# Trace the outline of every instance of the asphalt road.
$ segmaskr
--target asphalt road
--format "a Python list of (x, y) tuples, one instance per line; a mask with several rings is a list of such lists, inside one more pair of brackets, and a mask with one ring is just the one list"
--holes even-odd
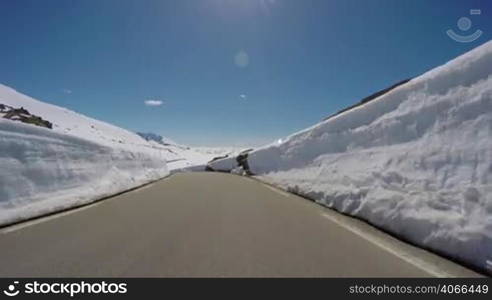
[(477, 274), (430, 253), (403, 243), (359, 221), (346, 217), (301, 198), (282, 192), (253, 180), (237, 176), (214, 173), (187, 173), (176, 175), (135, 191), (129, 192), (81, 209), (5, 228), (0, 231), (0, 276), (58, 277), (69, 276), (105, 277), (170, 276), (174, 277), (271, 276), (279, 277), (303, 276), (360, 277), (383, 276), (387, 277), (426, 276), (473, 276)]

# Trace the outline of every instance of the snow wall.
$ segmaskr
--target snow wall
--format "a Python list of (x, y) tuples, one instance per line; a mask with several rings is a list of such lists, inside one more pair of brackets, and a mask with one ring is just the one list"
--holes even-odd
[(133, 151), (122, 148), (105, 146), (98, 143), (36, 126), (0, 119), (0, 226), (91, 202), (106, 196), (115, 194), (163, 177), (168, 174), (166, 160), (161, 151)]

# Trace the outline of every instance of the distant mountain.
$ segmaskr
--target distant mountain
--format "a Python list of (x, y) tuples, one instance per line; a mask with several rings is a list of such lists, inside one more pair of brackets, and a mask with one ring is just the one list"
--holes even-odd
[(153, 133), (148, 132), (150, 133), (137, 132), (138, 135), (144, 139), (148, 141), (153, 141), (166, 146), (173, 145), (178, 145), (178, 144), (170, 139), (164, 137), (160, 135)]
[(241, 153), (242, 148), (232, 147), (192, 147), (181, 145), (170, 139), (154, 133), (150, 132), (146, 133), (139, 132), (135, 133), (145, 140), (149, 142), (154, 142), (164, 146), (167, 146), (173, 149), (190, 150), (205, 156), (212, 156), (212, 158), (216, 158), (221, 156), (226, 157), (230, 155), (235, 155)]

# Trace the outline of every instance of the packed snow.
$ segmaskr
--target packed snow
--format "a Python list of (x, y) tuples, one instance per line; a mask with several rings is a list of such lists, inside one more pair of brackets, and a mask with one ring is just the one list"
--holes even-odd
[(0, 119), (0, 223), (5, 224), (91, 202), (100, 198), (114, 194), (163, 177), (168, 174), (165, 157), (162, 152), (138, 151), (121, 147), (113, 147), (107, 146), (74, 136), (64, 134), (31, 125)]
[[(22, 94), (4, 85), (0, 85), (0, 134), (0, 225), (7, 224), (67, 208), (91, 202), (106, 196), (121, 192), (167, 176), (169, 172), (185, 168), (202, 168), (217, 154), (174, 144), (149, 141), (134, 133), (107, 123), (93, 119), (61, 107), (42, 102)], [(52, 123), (52, 129), (24, 123), (17, 117), (10, 119), (1, 118), (14, 108), (23, 110), (21, 115), (35, 118), (39, 117)]]
[[(444, 254), (488, 272), (492, 271), (492, 160), (492, 40), (485, 44), (392, 90), (370, 102), (329, 119), (277, 142), (254, 151), (247, 156), (250, 169), (259, 178), (315, 200), (322, 204), (342, 212), (356, 216), (412, 242)], [(237, 166), (234, 157), (210, 163), (213, 168)]]

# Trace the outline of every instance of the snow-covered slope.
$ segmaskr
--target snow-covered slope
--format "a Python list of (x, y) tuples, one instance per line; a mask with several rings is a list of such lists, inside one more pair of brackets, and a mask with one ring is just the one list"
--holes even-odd
[(154, 142), (148, 142), (137, 134), (107, 123), (93, 119), (61, 107), (42, 102), (22, 94), (4, 85), (0, 85), (0, 104), (15, 108), (24, 108), (31, 114), (53, 123), (53, 129), (44, 128), (33, 125), (1, 118), (0, 113), (0, 225), (17, 221), (93, 201), (99, 198), (123, 191), (166, 176), (172, 170), (197, 165), (203, 165), (215, 156), (177, 145), (164, 145)]
[[(192, 147), (186, 151), (182, 151), (182, 156), (189, 158), (186, 160), (190, 161), (192, 160), (196, 163), (179, 166), (183, 168), (191, 167), (192, 170), (197, 171), (204, 171), (206, 166), (208, 162), (219, 157), (223, 157), (227, 156), (229, 157), (233, 157), (240, 152), (240, 148), (230, 147)], [(170, 164), (172, 167), (173, 165), (171, 162)], [(196, 167), (200, 166), (200, 168)]]
[[(262, 179), (307, 196), (322, 204), (361, 218), (413, 242), (453, 257), (488, 272), (492, 272), (492, 42), (488, 42), (440, 67), (434, 69), (359, 107), (350, 110), (249, 154), (248, 161), (251, 171)], [(233, 158), (215, 164), (234, 164)]]
[(5, 224), (79, 205), (132, 188), (163, 177), (168, 174), (165, 157), (161, 151), (140, 150), (136, 148), (112, 147), (74, 136), (31, 125), (0, 119), (0, 224)]
[(42, 102), (24, 95), (8, 87), (0, 85), (0, 104), (25, 109), (31, 114), (38, 116), (54, 124), (52, 129), (0, 118), (0, 224), (5, 224), (93, 201), (140, 185), (163, 177), (169, 174), (166, 161), (172, 155), (158, 146), (149, 143), (130, 131), (87, 117), (69, 110)]
[(234, 156), (241, 152), (242, 148), (232, 147), (204, 147), (200, 146), (191, 148), (195, 151), (204, 155), (211, 156), (214, 158), (218, 157), (227, 156)]
[(0, 103), (16, 107), (23, 107), (28, 110), (32, 114), (39, 116), (53, 123), (53, 131), (91, 140), (91, 141), (113, 147), (126, 148), (130, 147), (143, 148), (150, 148), (149, 144), (136, 134), (116, 126), (97, 120), (88, 117), (61, 107), (42, 102), (22, 94), (4, 85), (0, 85)]
[(136, 133), (151, 144), (169, 153), (168, 166), (171, 171), (178, 171), (186, 169), (189, 169), (197, 171), (203, 171), (208, 162), (217, 157), (236, 155), (240, 151), (238, 148), (230, 147), (192, 147), (179, 144), (168, 138), (154, 133)]

